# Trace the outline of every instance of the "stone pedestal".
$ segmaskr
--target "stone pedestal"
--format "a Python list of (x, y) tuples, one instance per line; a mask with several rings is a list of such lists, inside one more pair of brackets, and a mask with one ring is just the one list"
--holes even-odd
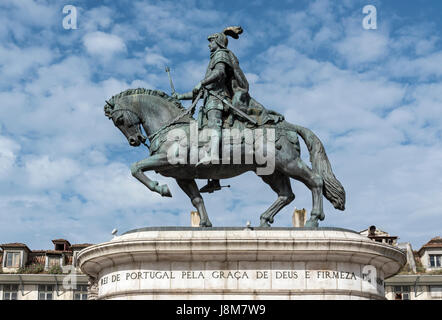
[(405, 254), (396, 247), (375, 242), (350, 230), (331, 228), (280, 228), (245, 230), (241, 228), (163, 228), (138, 229), (114, 238), (110, 241), (83, 249), (79, 254), (78, 261), (83, 272), (98, 280), (98, 299), (286, 299), (385, 299), (383, 280), (397, 273), (406, 261)]

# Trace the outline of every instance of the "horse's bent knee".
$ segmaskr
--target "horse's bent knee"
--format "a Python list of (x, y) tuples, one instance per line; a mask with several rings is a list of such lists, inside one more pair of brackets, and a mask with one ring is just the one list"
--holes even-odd
[(281, 195), (280, 198), (284, 203), (288, 204), (292, 202), (295, 198), (295, 196), (292, 192), (291, 194), (285, 195)]
[(295, 196), (292, 192), (287, 198), (287, 200), (289, 203), (293, 201), (295, 198)]
[(196, 207), (201, 206), (199, 205), (203, 204), (203, 199), (200, 197), (196, 197), (192, 199), (192, 204)]

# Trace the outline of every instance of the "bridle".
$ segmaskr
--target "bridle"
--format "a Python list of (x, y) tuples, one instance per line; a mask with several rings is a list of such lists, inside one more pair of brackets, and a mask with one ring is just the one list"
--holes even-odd
[[(138, 124), (133, 124), (136, 125), (142, 125), (143, 121), (142, 122), (138, 114), (132, 110), (127, 108), (122, 108), (120, 109), (115, 109), (110, 112), (109, 113), (110, 117), (113, 117), (113, 114), (118, 111), (127, 111), (135, 115), (140, 121)], [(115, 108), (116, 107), (111, 104), (106, 100), (105, 100), (108, 105), (113, 108)], [(141, 143), (141, 144), (145, 145), (149, 150), (150, 147), (144, 142), (140, 141)], [(150, 142), (150, 139), (149, 140)]]
[[(200, 98), (203, 91), (201, 90), (198, 95), (191, 107), (184, 112), (180, 114), (176, 117), (161, 127), (153, 133), (146, 138), (151, 142), (152, 142), (159, 133), (170, 126), (175, 123), (183, 117), (189, 114), (194, 112), (194, 108), (196, 103), (199, 99)], [(138, 114), (136, 114), (133, 110), (127, 109), (115, 109), (117, 110), (113, 110), (109, 113), (112, 117), (112, 114), (118, 111), (128, 111), (134, 114), (139, 118)], [(106, 100), (105, 100), (108, 105), (113, 108), (115, 108), (116, 107), (111, 104)], [(149, 148), (147, 144), (143, 143), (145, 146)], [(139, 124), (142, 124), (141, 120)]]
[(184, 112), (180, 114), (176, 117), (164, 125), (162, 126), (156, 131), (152, 134), (148, 136), (149, 141), (151, 141), (162, 131), (168, 127), (175, 123), (183, 117), (190, 114), (193, 114), (195, 110), (195, 106), (198, 101), (201, 97), (203, 93), (203, 90), (200, 90), (197, 96), (194, 100), (191, 106)]

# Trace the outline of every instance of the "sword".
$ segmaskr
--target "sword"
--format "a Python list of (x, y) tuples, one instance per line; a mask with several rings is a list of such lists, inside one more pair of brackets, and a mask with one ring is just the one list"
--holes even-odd
[(165, 70), (168, 74), (169, 79), (171, 88), (172, 90), (172, 95), (176, 92), (174, 87), (170, 73), (170, 69), (167, 65), (165, 68)]
[(246, 114), (237, 108), (235, 107), (224, 98), (223, 98), (217, 94), (207, 89), (206, 89), (209, 93), (215, 97), (220, 100), (235, 111), (236, 112), (243, 117), (254, 124), (257, 125), (257, 121), (250, 117)]

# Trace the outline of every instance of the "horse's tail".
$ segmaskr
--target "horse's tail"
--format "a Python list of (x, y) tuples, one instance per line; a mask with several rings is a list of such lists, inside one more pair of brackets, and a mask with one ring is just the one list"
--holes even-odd
[(313, 171), (321, 176), (324, 182), (323, 187), (323, 194), (333, 205), (336, 209), (343, 210), (345, 209), (345, 191), (341, 183), (337, 179), (334, 174), (327, 156), (323, 145), (317, 136), (310, 130), (301, 126), (296, 125), (292, 125), (305, 142), (310, 154), (310, 162), (311, 162)]

